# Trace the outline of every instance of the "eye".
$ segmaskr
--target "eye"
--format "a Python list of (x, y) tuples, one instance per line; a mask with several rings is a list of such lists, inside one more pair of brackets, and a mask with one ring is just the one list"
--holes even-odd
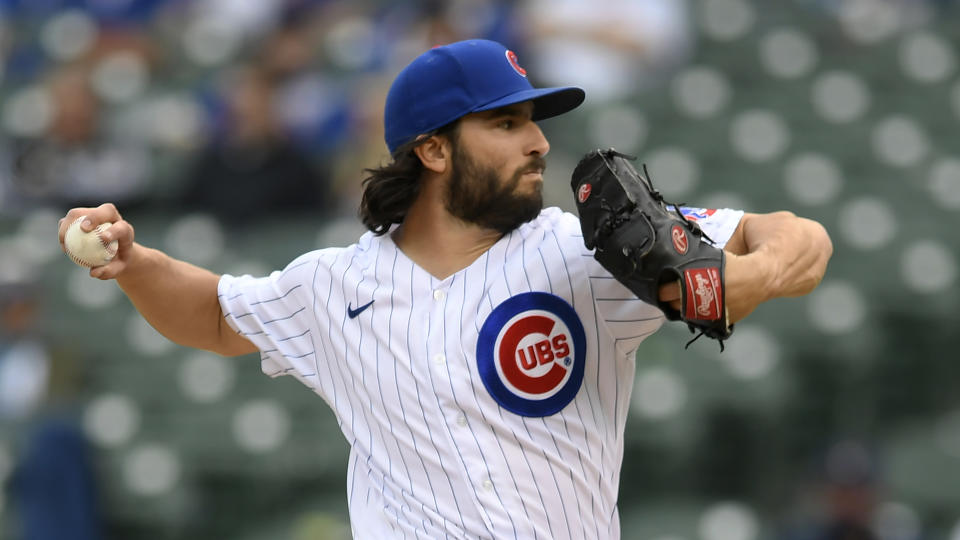
[(512, 129), (515, 125), (515, 124), (514, 120), (510, 119), (502, 119), (504, 120), (500, 120), (497, 124), (497, 128), (498, 127), (502, 129)]

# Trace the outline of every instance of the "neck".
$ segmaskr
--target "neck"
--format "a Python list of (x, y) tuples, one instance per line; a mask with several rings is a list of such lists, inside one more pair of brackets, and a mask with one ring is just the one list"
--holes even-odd
[(444, 279), (468, 266), (494, 245), (503, 235), (498, 231), (483, 228), (472, 224), (466, 223), (448, 213), (440, 198), (421, 193), (420, 197), (413, 203), (403, 223), (393, 234), (394, 241), (407, 257), (438, 279)]

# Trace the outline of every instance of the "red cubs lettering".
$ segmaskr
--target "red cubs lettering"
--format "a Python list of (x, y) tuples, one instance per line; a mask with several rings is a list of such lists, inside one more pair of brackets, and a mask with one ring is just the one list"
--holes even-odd
[(532, 347), (527, 347), (526, 354), (523, 348), (517, 350), (520, 365), (526, 370), (530, 370), (536, 367), (536, 357), (534, 348)]
[(520, 348), (517, 351), (517, 356), (521, 367), (526, 370), (530, 370), (534, 368), (538, 365), (544, 365), (558, 359), (562, 359), (566, 357), (570, 354), (570, 349), (567, 343), (567, 335), (561, 334), (556, 336), (551, 340), (548, 339), (539, 341), (534, 345), (526, 347), (526, 349)]
[[(551, 339), (543, 339), (532, 345), (520, 348), (520, 342), (530, 334), (549, 336), (556, 323), (553, 319), (538, 315), (531, 315), (514, 323), (504, 334), (498, 350), (498, 362), (503, 373), (515, 388), (529, 394), (543, 394), (556, 388), (566, 376), (567, 370), (553, 361), (567, 357), (570, 351), (566, 335), (560, 334)], [(538, 365), (552, 364), (545, 374), (538, 377), (530, 377), (523, 371), (532, 369)]]
[(544, 365), (554, 360), (554, 356), (550, 340), (548, 339), (540, 341), (535, 345), (537, 353), (537, 357), (540, 365)]
[(552, 342), (556, 358), (562, 359), (567, 357), (570, 353), (570, 349), (567, 343), (567, 336), (564, 334), (559, 334), (553, 338)]

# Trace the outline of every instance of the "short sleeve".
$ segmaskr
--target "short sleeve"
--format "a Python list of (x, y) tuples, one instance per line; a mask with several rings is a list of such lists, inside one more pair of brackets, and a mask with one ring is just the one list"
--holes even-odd
[(680, 207), (680, 211), (688, 219), (697, 222), (706, 235), (715, 242), (716, 247), (723, 248), (732, 236), (744, 214), (743, 210), (726, 209), (716, 209), (685, 207)]
[(316, 351), (313, 344), (313, 334), (317, 325), (312, 307), (314, 299), (313, 284), (317, 272), (322, 268), (320, 252), (312, 252), (298, 258), (281, 271), (276, 271), (265, 277), (223, 275), (219, 281), (218, 294), (223, 316), (230, 327), (253, 343), (261, 352), (262, 368), (265, 373), (271, 376), (309, 372), (311, 366), (316, 366)]

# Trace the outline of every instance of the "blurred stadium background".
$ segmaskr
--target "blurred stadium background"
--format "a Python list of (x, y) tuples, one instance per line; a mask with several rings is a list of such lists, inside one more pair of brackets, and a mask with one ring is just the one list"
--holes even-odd
[[(470, 0), (393, 2), (369, 0), (2, 0), (0, 4), (0, 481), (0, 530), (5, 538), (23, 538), (39, 521), (80, 524), (92, 515), (94, 525), (32, 538), (191, 539), (348, 538), (345, 492), (347, 448), (324, 402), (292, 380), (268, 380), (254, 357), (226, 359), (172, 345), (141, 320), (113, 283), (93, 281), (62, 256), (54, 239), (57, 219), (70, 207), (113, 200), (136, 226), (139, 241), (223, 273), (264, 273), (315, 247), (348, 244), (363, 231), (355, 216), (362, 168), (385, 158), (379, 123), (385, 89), (397, 69), (430, 45), (467, 37), (489, 37), (510, 44), (535, 82), (586, 86), (589, 102), (577, 112), (542, 124), (552, 142), (547, 201), (571, 210), (568, 176), (579, 156), (592, 147), (612, 146), (642, 156), (666, 197), (699, 206), (731, 206), (760, 212), (785, 209), (823, 222), (837, 250), (823, 285), (809, 297), (765, 304), (737, 329), (724, 354), (703, 340), (683, 351), (687, 331), (673, 324), (641, 346), (621, 489), (623, 538), (644, 540), (757, 540), (763, 538), (960, 539), (960, 382), (957, 269), (960, 217), (960, 76), (957, 71), (958, 5), (947, 0)], [(78, 512), (43, 510), (72, 500)]]

